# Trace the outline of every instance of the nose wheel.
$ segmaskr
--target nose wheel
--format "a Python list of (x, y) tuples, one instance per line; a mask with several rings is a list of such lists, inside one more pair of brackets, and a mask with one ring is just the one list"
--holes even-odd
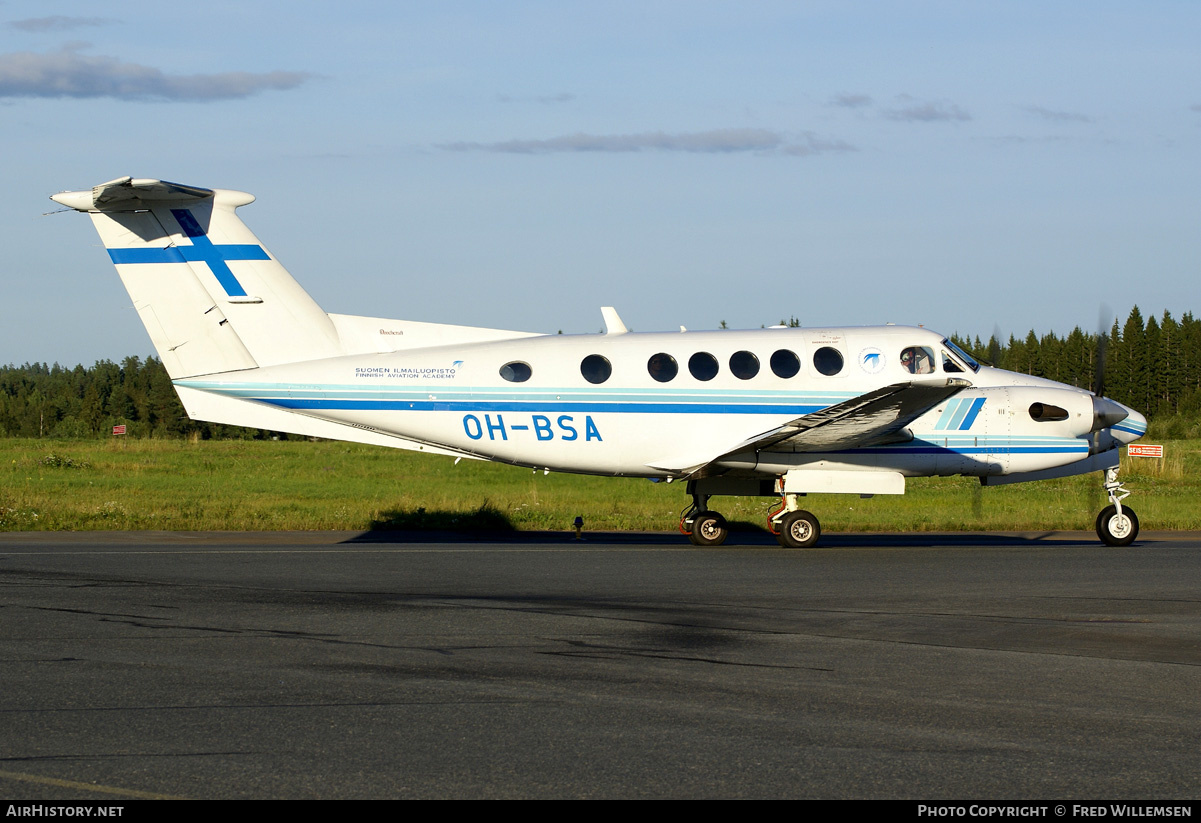
[(1131, 493), (1124, 488), (1117, 477), (1118, 468), (1106, 469), (1104, 486), (1111, 504), (1100, 512), (1096, 521), (1096, 532), (1100, 540), (1108, 546), (1121, 547), (1130, 545), (1137, 537), (1139, 530), (1139, 521), (1133, 509), (1122, 505), (1122, 501)]
[(1119, 513), (1117, 506), (1111, 505), (1102, 510), (1096, 519), (1096, 532), (1103, 543), (1110, 546), (1120, 547), (1130, 545), (1137, 536), (1139, 529), (1139, 521), (1133, 510), (1128, 507), (1123, 507)]

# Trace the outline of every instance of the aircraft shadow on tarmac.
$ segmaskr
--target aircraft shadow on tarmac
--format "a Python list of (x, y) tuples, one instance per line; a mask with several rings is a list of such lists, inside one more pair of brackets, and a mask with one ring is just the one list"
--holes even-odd
[[(502, 512), (485, 504), (475, 511), (466, 513), (460, 511), (396, 510), (386, 512), (365, 531), (343, 542), (350, 543), (444, 543), (455, 544), (486, 543), (557, 544), (578, 542), (574, 531), (519, 531)], [(1096, 546), (1093, 534), (1086, 532), (1042, 531), (1038, 532), (920, 532), (898, 533), (824, 533), (816, 549), (835, 549), (863, 547), (1031, 547), (1053, 544), (1057, 546)], [(619, 531), (585, 531), (578, 540), (585, 543), (661, 546), (675, 546), (695, 550), (704, 550), (689, 544), (686, 537), (675, 532)], [(806, 551), (794, 549), (781, 549), (774, 536), (760, 525), (744, 521), (729, 523), (730, 534), (724, 545), (709, 548), (713, 550), (735, 547), (765, 547), (786, 551)]]

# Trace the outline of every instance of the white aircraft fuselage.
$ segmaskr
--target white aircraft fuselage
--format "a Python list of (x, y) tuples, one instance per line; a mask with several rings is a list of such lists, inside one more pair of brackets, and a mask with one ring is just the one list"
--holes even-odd
[[(810, 465), (861, 470), (888, 469), (906, 475), (1002, 475), (1068, 466), (1088, 456), (1094, 421), (1093, 394), (1064, 384), (984, 366), (944, 372), (940, 361), (925, 375), (908, 374), (899, 361), (900, 351), (916, 346), (943, 353), (942, 336), (921, 327), (886, 326), (851, 328), (533, 336), (504, 341), (340, 357), (177, 381), (177, 386), (274, 406), (332, 422), (359, 427), (482, 458), (555, 471), (643, 477), (684, 477), (693, 466), (720, 452), (717, 467), (775, 474)], [(758, 434), (887, 385), (916, 380), (938, 383), (967, 378), (972, 385), (932, 408), (908, 426), (912, 439), (875, 446), (807, 452), (784, 446), (767, 451), (725, 453)], [(833, 348), (844, 355), (844, 366), (833, 376), (817, 372), (811, 357), (818, 348)], [(593, 354), (605, 358), (613, 372), (602, 384), (592, 384), (581, 375), (580, 362)], [(679, 371), (671, 381), (659, 382), (647, 372), (650, 358), (666, 354), (676, 362)], [(1115, 442), (1128, 443), (1145, 432), (1145, 421), (1136, 413), (1112, 429)], [(688, 373), (689, 358), (709, 354), (717, 364), (717, 375), (702, 382)], [(745, 351), (759, 364), (756, 375), (740, 380), (727, 367), (731, 356)], [(779, 352), (794, 354), (800, 370), (791, 378), (774, 375), (769, 360)], [(1067, 419), (1035, 421), (1027, 408), (1038, 401), (1068, 410)], [(531, 376), (519, 383), (501, 379), (500, 370), (508, 363), (528, 364)], [(874, 356), (870, 367), (863, 362), (865, 352)]]
[(1144, 435), (1147, 421), (1135, 410), (1072, 386), (981, 365), (941, 335), (920, 327), (777, 328), (743, 331), (629, 333), (613, 308), (602, 309), (608, 332), (588, 335), (551, 335), (324, 313), (236, 216), (235, 209), (254, 200), (248, 193), (183, 186), (152, 179), (119, 178), (86, 191), (61, 193), (52, 199), (90, 215), (189, 414), (194, 418), (508, 463), (554, 471), (687, 481), (694, 505), (682, 522), (696, 544), (718, 544), (725, 538), (725, 520), (706, 506), (710, 496), (779, 494), (784, 502), (769, 524), (786, 546), (810, 546), (821, 532), (815, 517), (797, 507), (798, 497), (812, 493), (903, 493), (906, 476), (973, 475), (988, 485), (1103, 471), (1112, 505), (1098, 519), (1098, 534), (1107, 542), (1125, 545), (1138, 533), (1137, 517), (1120, 503), (1127, 494), (1116, 480), (1119, 447)]

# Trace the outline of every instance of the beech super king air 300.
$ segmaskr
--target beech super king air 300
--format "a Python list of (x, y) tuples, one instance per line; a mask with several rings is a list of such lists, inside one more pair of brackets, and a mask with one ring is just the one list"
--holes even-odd
[(779, 328), (744, 331), (629, 333), (613, 308), (602, 308), (606, 333), (563, 336), (325, 313), (234, 213), (255, 198), (242, 192), (123, 177), (85, 190), (52, 195), (55, 202), (89, 214), (189, 415), (195, 419), (514, 464), (544, 470), (685, 481), (692, 502), (680, 525), (696, 545), (720, 545), (728, 527), (708, 501), (718, 495), (779, 496), (781, 504), (768, 521), (784, 547), (810, 547), (821, 534), (818, 518), (798, 505), (801, 496), (818, 493), (903, 494), (906, 476), (972, 475), (988, 486), (1102, 471), (1110, 503), (1097, 517), (1097, 535), (1109, 545), (1128, 545), (1138, 534), (1138, 521), (1118, 480), (1119, 448), (1145, 434), (1146, 420), (1131, 408), (1075, 387), (982, 365), (939, 333), (915, 327)]

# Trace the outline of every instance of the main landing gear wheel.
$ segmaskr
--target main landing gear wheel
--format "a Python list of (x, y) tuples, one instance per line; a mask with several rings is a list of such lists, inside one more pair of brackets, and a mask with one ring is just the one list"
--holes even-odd
[(714, 546), (721, 545), (725, 540), (728, 534), (727, 522), (721, 514), (714, 512), (709, 511), (698, 514), (694, 517), (689, 538), (694, 545), (701, 546)]
[(1111, 505), (1101, 511), (1096, 520), (1096, 533), (1103, 543), (1110, 546), (1121, 547), (1130, 545), (1137, 537), (1139, 530), (1139, 522), (1135, 513), (1131, 508), (1123, 506), (1119, 516), (1117, 506)]
[(781, 519), (779, 525), (780, 530), (777, 538), (780, 545), (786, 548), (807, 548), (813, 546), (820, 537), (821, 530), (817, 517), (808, 511), (797, 510), (785, 514)]

